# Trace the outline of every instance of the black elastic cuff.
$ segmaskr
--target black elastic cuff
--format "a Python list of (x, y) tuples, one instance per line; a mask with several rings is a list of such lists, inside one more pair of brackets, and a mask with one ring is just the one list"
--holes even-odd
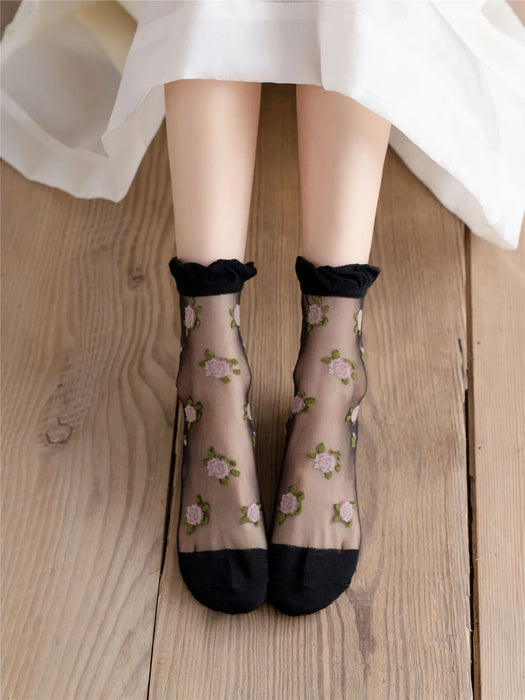
[(324, 296), (335, 296), (357, 298), (364, 297), (367, 291), (380, 273), (380, 268), (372, 265), (356, 263), (336, 267), (327, 265), (317, 266), (299, 255), (296, 260), (295, 270), (303, 293)]
[(253, 262), (243, 263), (237, 259), (218, 259), (207, 266), (194, 262), (181, 262), (177, 257), (173, 257), (169, 262), (170, 271), (175, 279), (179, 294), (189, 296), (205, 296), (230, 293), (241, 291), (245, 281), (256, 275), (257, 271)]

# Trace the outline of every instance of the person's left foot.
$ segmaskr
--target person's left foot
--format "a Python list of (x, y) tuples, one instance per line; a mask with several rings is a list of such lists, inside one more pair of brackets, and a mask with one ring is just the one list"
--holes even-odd
[[(360, 403), (365, 394), (367, 383), (362, 342), (362, 322), (364, 293), (380, 270), (367, 265), (351, 268), (354, 280), (362, 282), (352, 292), (361, 296), (352, 297), (302, 293), (303, 323), (300, 352), (294, 372), (295, 391), (288, 420), (286, 447), (273, 521), (269, 551), (270, 567), (269, 600), (279, 609), (291, 615), (309, 614), (329, 605), (348, 587), (357, 564), (361, 536), (357, 502), (355, 461)], [(298, 274), (307, 289), (313, 266), (299, 258)], [(320, 281), (315, 289), (320, 292), (328, 288)], [(349, 291), (348, 282), (343, 280), (343, 290)]]

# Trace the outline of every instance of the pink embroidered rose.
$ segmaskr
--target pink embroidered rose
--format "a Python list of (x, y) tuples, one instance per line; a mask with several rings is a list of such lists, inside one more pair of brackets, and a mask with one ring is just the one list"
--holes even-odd
[(234, 308), (234, 313), (233, 317), (236, 325), (240, 327), (240, 308), (239, 304), (236, 304)]
[(191, 329), (195, 326), (196, 314), (194, 309), (190, 306), (186, 306), (185, 309), (185, 321), (184, 321), (186, 328)]
[(318, 469), (324, 473), (332, 473), (338, 463), (334, 455), (330, 454), (327, 452), (322, 452), (317, 454), (314, 460), (313, 468)]
[(229, 363), (225, 360), (221, 360), (216, 358), (212, 358), (205, 362), (205, 372), (207, 376), (218, 378), (228, 377), (231, 373), (231, 367)]
[(293, 398), (291, 409), (292, 413), (298, 413), (304, 409), (306, 405), (304, 399), (297, 395)]
[(317, 304), (312, 304), (314, 305), (309, 305), (308, 318), (308, 322), (313, 325), (319, 324), (322, 320), (324, 315), (321, 307)]
[(197, 418), (197, 412), (193, 405), (186, 405), (184, 410), (186, 419), (188, 422), (193, 423)]
[(202, 507), (196, 504), (193, 504), (187, 507), (186, 516), (187, 523), (192, 526), (196, 526), (200, 524), (203, 518), (203, 512)]
[(358, 332), (361, 332), (362, 324), (362, 309), (360, 309), (357, 316), (357, 326)]
[(332, 358), (330, 362), (328, 370), (329, 374), (335, 375), (340, 379), (350, 379), (352, 369), (350, 365), (341, 358)]
[(259, 521), (260, 517), (260, 511), (259, 506), (255, 503), (251, 503), (247, 510), (246, 516), (250, 522), (255, 523)]
[(354, 509), (352, 504), (348, 501), (343, 501), (340, 505), (340, 509), (339, 513), (340, 517), (343, 522), (347, 523), (353, 518), (354, 514)]
[(286, 515), (290, 515), (294, 513), (298, 506), (298, 501), (295, 495), (291, 492), (287, 492), (282, 496), (280, 504), (280, 511)]
[(207, 460), (207, 468), (209, 476), (213, 476), (219, 479), (224, 479), (229, 475), (230, 469), (229, 464), (225, 461), (216, 457)]
[(359, 411), (359, 405), (354, 408), (353, 409), (350, 416), (350, 419), (352, 423), (355, 423), (357, 419)]

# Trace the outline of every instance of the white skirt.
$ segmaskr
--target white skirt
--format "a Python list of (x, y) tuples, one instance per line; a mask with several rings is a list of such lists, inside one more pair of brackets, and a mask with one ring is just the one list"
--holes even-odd
[(1, 157), (27, 178), (65, 191), (76, 197), (120, 201), (128, 191), (142, 159), (165, 116), (163, 83), (191, 78), (322, 85), (325, 89), (345, 94), (392, 122), (390, 145), (409, 168), (447, 208), (465, 222), (474, 233), (504, 249), (517, 249), (525, 210), (525, 28), (505, 0), (432, 1), (254, 0), (144, 0), (117, 2), (113, 0), (23, 0), (2, 41)]

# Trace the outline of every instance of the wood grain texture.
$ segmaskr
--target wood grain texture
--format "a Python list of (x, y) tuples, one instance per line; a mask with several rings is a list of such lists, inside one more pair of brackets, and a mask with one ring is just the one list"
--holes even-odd
[(25, 179), (8, 165), (2, 162), (2, 485), (2, 695), (6, 700), (33, 700), (83, 698), (143, 698), (147, 694), (159, 574), (162, 558), (175, 404), (174, 361), (178, 341), (173, 324), (174, 290), (167, 262), (173, 251), (171, 198), (165, 136), (161, 131), (144, 160), (129, 194), (121, 203), (73, 198), (64, 192)]
[(478, 622), (474, 660), (482, 700), (522, 700), (525, 696), (525, 508), (525, 379), (523, 371), (525, 336), (525, 233), (523, 228), (518, 251), (503, 251), (475, 236), (471, 236), (471, 352), (472, 378), (469, 389), (469, 419), (471, 430), (470, 466), (474, 497), (474, 556), (476, 580), (476, 603)]
[[(302, 698), (471, 698), (470, 658), (469, 564), (465, 416), (465, 359), (459, 349), (466, 347), (464, 228), (406, 168), (390, 149), (387, 155), (371, 259), (383, 271), (365, 301), (363, 331), (369, 386), (362, 408), (357, 456), (359, 506), (363, 530), (362, 554), (351, 588), (332, 606), (311, 616), (290, 619), (266, 604), (249, 615), (233, 617), (210, 611), (196, 602), (183, 584), (177, 565), (176, 530), (179, 505), (182, 423), (176, 445), (177, 460), (165, 567), (162, 575), (152, 665), (151, 698), (297, 699)], [(284, 444), (284, 426), (293, 390), (292, 371), (299, 346), (300, 294), (294, 271), (295, 256), (299, 253), (299, 190), (294, 85), (264, 84), (247, 260), (254, 260), (260, 274), (243, 291), (243, 332), (253, 373), (251, 403), (257, 437), (257, 458), (265, 508), (269, 512), (273, 505)]]

